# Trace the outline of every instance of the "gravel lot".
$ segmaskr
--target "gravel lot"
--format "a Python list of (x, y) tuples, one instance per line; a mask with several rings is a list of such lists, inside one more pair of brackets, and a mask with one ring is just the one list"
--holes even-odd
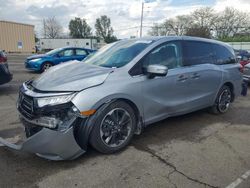
[[(168, 119), (155, 124), (145, 129), (142, 135), (135, 137), (129, 147), (117, 154), (111, 155), (104, 155), (97, 152), (90, 148), (87, 153), (78, 159), (73, 161), (54, 162), (41, 159), (35, 155), (21, 152), (13, 151), (4, 147), (0, 147), (0, 187), (106, 187), (163, 187), (172, 188), (226, 187), (231, 184), (230, 188), (234, 187), (245, 188), (250, 188), (250, 93), (248, 96), (238, 98), (232, 106), (229, 112), (223, 115), (216, 116), (208, 113), (204, 110), (178, 117)], [(18, 114), (15, 106), (18, 88), (22, 82), (33, 77), (39, 76), (39, 74), (31, 72), (25, 70), (23, 64), (25, 55), (11, 55), (9, 58), (9, 66), (14, 75), (13, 81), (7, 85), (0, 86), (0, 136), (13, 141), (19, 138), (23, 130), (18, 118)], [(233, 186), (233, 181), (235, 184), (240, 183), (238, 186)]]

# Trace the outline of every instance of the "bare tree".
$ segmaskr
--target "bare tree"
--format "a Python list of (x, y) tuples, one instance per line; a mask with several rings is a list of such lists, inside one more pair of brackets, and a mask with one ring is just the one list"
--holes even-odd
[(160, 36), (173, 35), (183, 35), (188, 27), (192, 24), (192, 20), (189, 15), (182, 15), (174, 18), (166, 19), (164, 23), (160, 24), (156, 24), (150, 29), (149, 34), (152, 35)]
[(183, 35), (186, 31), (188, 27), (192, 24), (192, 20), (190, 16), (188, 15), (182, 15), (175, 17), (176, 18), (166, 20), (166, 23), (171, 32), (172, 33), (178, 36)]
[(155, 23), (148, 32), (149, 35), (154, 36), (166, 36), (170, 34), (170, 29), (169, 29), (167, 24), (165, 22), (161, 24)]
[(194, 11), (191, 15), (193, 22), (196, 26), (196, 27), (205, 28), (210, 28), (212, 29), (214, 25), (217, 20), (218, 15), (214, 12), (213, 8), (209, 7), (203, 7), (205, 8), (200, 8)]
[(43, 32), (44, 38), (59, 38), (62, 34), (62, 27), (58, 20), (54, 17), (49, 18), (43, 19)]
[(249, 17), (246, 12), (242, 12), (233, 8), (227, 7), (223, 12), (219, 13), (217, 21), (215, 23), (215, 28), (217, 35), (219, 38), (223, 38), (231, 36), (233, 36), (239, 32), (244, 30), (250, 27)]
[(189, 15), (177, 16), (173, 18), (167, 19), (162, 23), (158, 24), (154, 24), (151, 28), (148, 33), (151, 35), (182, 35), (186, 34), (194, 36), (213, 37), (220, 38), (220, 39), (237, 35), (245, 35), (250, 33), (250, 17), (247, 13), (231, 8), (227, 7), (224, 11), (218, 13), (214, 11), (211, 7), (207, 7), (203, 8), (200, 8), (196, 10)]
[(207, 38), (211, 38), (211, 33), (209, 28), (204, 26), (203, 27), (196, 25), (192, 25), (192, 26), (188, 28), (185, 34), (185, 35), (190, 36), (200, 37)]

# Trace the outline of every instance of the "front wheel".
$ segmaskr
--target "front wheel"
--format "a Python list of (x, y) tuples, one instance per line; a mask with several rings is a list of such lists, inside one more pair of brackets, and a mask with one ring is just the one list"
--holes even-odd
[(229, 87), (225, 85), (220, 89), (220, 90), (217, 96), (215, 103), (210, 109), (211, 112), (215, 114), (221, 114), (227, 112), (230, 106), (232, 99), (232, 93)]
[(45, 72), (46, 71), (53, 66), (53, 64), (49, 62), (46, 62), (42, 65), (41, 72)]
[(134, 111), (131, 106), (126, 103), (122, 101), (117, 101), (112, 103), (108, 106), (97, 116), (92, 133), (91, 132), (90, 142), (93, 147), (97, 150), (102, 153), (113, 153), (118, 151), (124, 148), (129, 143), (133, 136), (135, 130), (136, 122), (136, 117)]

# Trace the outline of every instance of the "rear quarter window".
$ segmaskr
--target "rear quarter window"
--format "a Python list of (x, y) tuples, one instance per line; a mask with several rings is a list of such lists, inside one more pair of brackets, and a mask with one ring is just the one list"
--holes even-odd
[(183, 48), (184, 54), (183, 52), (184, 58), (184, 66), (198, 65), (201, 64), (214, 63), (214, 53), (213, 49), (212, 44), (208, 43), (209, 42), (191, 41), (184, 41), (183, 44)]
[(235, 57), (234, 53), (230, 51), (230, 50), (223, 46), (218, 44), (213, 44), (214, 52), (215, 50), (216, 64), (222, 65), (220, 64), (233, 64), (237, 62)]

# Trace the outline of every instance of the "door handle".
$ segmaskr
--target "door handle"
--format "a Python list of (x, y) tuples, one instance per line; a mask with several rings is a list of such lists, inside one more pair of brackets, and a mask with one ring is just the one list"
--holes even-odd
[(198, 73), (192, 73), (194, 74), (190, 77), (193, 79), (197, 79), (201, 77), (200, 76)]
[(188, 78), (187, 76), (186, 78), (186, 76), (182, 74), (182, 75), (179, 76), (177, 81), (182, 82), (186, 81)]

